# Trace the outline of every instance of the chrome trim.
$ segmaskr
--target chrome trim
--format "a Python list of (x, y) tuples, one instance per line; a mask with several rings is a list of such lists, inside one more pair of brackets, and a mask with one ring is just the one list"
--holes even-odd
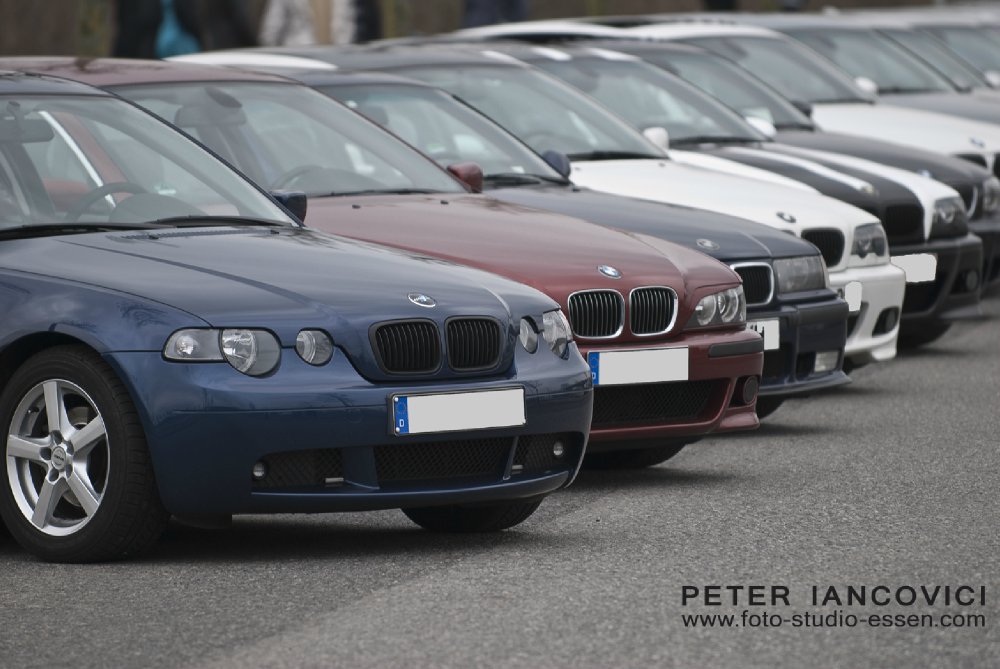
[[(616, 338), (620, 336), (624, 329), (626, 306), (624, 297), (618, 290), (605, 288), (599, 289), (587, 289), (573, 292), (567, 298), (566, 307), (566, 311), (573, 335), (582, 340), (607, 340)], [(585, 293), (596, 293), (603, 292), (613, 293), (620, 300), (621, 308), (621, 317), (617, 331), (611, 335), (596, 337), (588, 337), (580, 335), (576, 332), (575, 325), (572, 320), (572, 316), (571, 301), (574, 296)]]
[(973, 194), (971, 204), (967, 208), (967, 215), (970, 221), (971, 220), (978, 204), (980, 186), (973, 185), (972, 194)]
[[(765, 262), (756, 261), (754, 262), (740, 262), (731, 264), (730, 268), (734, 270), (741, 267), (766, 267), (770, 281), (770, 291), (765, 302), (759, 302), (751, 303), (747, 300), (746, 305), (747, 309), (752, 306), (764, 306), (771, 303), (776, 293), (776, 281), (774, 275), (772, 264)], [(744, 290), (745, 300), (746, 298), (746, 291)]]
[(628, 299), (630, 331), (631, 329), (631, 314), (633, 302), (633, 295), (637, 290), (650, 289), (663, 289), (669, 291), (673, 296), (673, 312), (666, 329), (658, 332), (642, 334), (636, 333), (632, 331), (633, 336), (640, 337), (646, 337), (659, 336), (671, 332), (676, 324), (680, 305), (678, 293), (673, 289), (667, 286), (653, 285), (649, 286), (641, 286), (633, 288), (629, 293), (629, 301)]

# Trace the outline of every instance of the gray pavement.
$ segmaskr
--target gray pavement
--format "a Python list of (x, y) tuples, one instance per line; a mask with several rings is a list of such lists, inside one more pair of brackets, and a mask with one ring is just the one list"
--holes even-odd
[[(702, 441), (665, 465), (634, 473), (585, 473), (571, 489), (549, 498), (523, 527), (496, 536), (435, 536), (416, 530), (399, 512), (347, 515), (252, 517), (238, 519), (230, 531), (205, 531), (173, 526), (151, 555), (135, 562), (89, 566), (51, 566), (36, 562), (0, 537), (0, 667), (653, 667), (997, 667), (1000, 655), (1000, 299), (985, 304), (993, 320), (959, 325), (940, 343), (885, 365), (857, 370), (853, 385), (821, 397), (787, 404), (756, 433)], [(756, 614), (912, 614), (973, 614), (985, 616), (985, 628), (792, 627), (684, 627), (683, 614), (734, 614), (738, 623), (744, 610)], [(986, 586), (986, 606), (811, 606), (811, 586), (893, 586)], [(788, 587), (790, 607), (681, 605), (682, 586), (777, 585)]]

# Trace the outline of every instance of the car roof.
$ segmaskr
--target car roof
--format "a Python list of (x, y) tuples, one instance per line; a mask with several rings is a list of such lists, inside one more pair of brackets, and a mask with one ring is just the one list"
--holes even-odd
[(488, 65), (514, 67), (527, 67), (516, 58), (492, 48), (493, 44), (477, 42), (473, 44), (445, 42), (422, 44), (380, 44), (357, 47), (286, 47), (275, 49), (260, 49), (265, 52), (287, 54), (319, 60), (335, 65), (342, 70), (394, 69), (409, 66), (451, 66)]
[(137, 60), (104, 58), (86, 59), (71, 57), (14, 57), (0, 59), (0, 69), (10, 69), (80, 82), (99, 87), (153, 83), (177, 83), (195, 81), (272, 81), (289, 83), (287, 79), (268, 74), (227, 68), (152, 60)]
[(107, 96), (107, 93), (95, 88), (76, 82), (61, 78), (22, 71), (12, 67), (5, 61), (0, 66), (0, 94), (43, 94), (50, 95), (54, 94)]
[(275, 68), (271, 71), (311, 86), (401, 85), (420, 88), (437, 89), (433, 86), (419, 80), (382, 72), (370, 71), (342, 71), (338, 69), (324, 70), (307, 70), (291, 68), (283, 69)]
[(710, 37), (744, 36), (777, 38), (782, 37), (778, 32), (761, 27), (695, 19), (697, 20), (679, 20), (671, 22), (639, 26), (632, 28), (622, 29), (623, 35), (655, 39), (682, 39), (687, 38)]

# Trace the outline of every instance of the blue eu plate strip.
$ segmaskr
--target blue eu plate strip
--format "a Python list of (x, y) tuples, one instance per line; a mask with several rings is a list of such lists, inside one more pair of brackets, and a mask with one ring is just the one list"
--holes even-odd
[(590, 352), (588, 355), (588, 362), (591, 370), (592, 378), (592, 382), (595, 386), (599, 384), (599, 352)]
[(408, 434), (409, 430), (407, 401), (407, 397), (396, 397), (393, 402), (394, 406), (394, 430), (396, 434)]

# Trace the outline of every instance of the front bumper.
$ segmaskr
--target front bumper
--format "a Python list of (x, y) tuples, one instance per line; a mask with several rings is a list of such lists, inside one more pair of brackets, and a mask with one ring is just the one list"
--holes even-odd
[(983, 247), (982, 294), (990, 293), (1000, 288), (1000, 215), (996, 215), (969, 222), (969, 229), (981, 239)]
[(710, 433), (753, 429), (759, 426), (756, 410), (756, 399), (745, 405), (740, 398), (741, 382), (750, 376), (759, 379), (763, 360), (763, 342), (756, 332), (744, 330), (686, 333), (666, 343), (615, 345), (580, 344), (585, 357), (592, 352), (625, 351), (686, 346), (688, 350), (688, 380), (682, 381), (620, 385), (596, 385), (594, 389), (594, 415), (588, 448), (591, 452), (631, 448), (630, 442), (652, 439), (692, 441)]
[(844, 356), (857, 366), (877, 361), (886, 361), (895, 357), (899, 330), (899, 315), (903, 302), (905, 286), (905, 272), (891, 264), (885, 264), (866, 267), (850, 268), (830, 274), (830, 285), (842, 295), (851, 291), (855, 284), (861, 287), (860, 309), (849, 313), (847, 327), (848, 336)]
[(983, 261), (983, 242), (975, 235), (970, 233), (964, 237), (932, 240), (918, 245), (894, 246), (891, 250), (893, 257), (914, 254), (933, 254), (937, 259), (934, 280), (907, 284), (902, 314), (902, 334), (915, 333), (930, 324), (982, 316), (979, 307)]
[[(848, 307), (842, 299), (830, 299), (817, 303), (775, 306), (748, 310), (748, 321), (778, 320), (780, 324), (779, 349), (765, 350), (760, 395), (770, 397), (791, 397), (808, 395), (816, 391), (849, 383), (851, 379), (842, 371), (843, 353), (846, 344)], [(817, 373), (815, 369), (816, 353), (834, 351), (839, 355), (836, 366), (829, 371)]]
[[(156, 352), (118, 352), (105, 356), (129, 387), (144, 426), (161, 499), (170, 513), (190, 516), (246, 513), (349, 511), (509, 500), (544, 495), (570, 483), (583, 458), (592, 409), (592, 391), (589, 370), (574, 346), (569, 360), (561, 360), (545, 349), (531, 356), (519, 348), (514, 364), (521, 372), (504, 378), (470, 379), (457, 382), (414, 381), (375, 385), (362, 378), (339, 350), (325, 367), (311, 367), (286, 351), (278, 371), (268, 378), (251, 378), (240, 374), (224, 363), (188, 364), (167, 362)], [(393, 394), (483, 390), (523, 386), (526, 422), (523, 426), (434, 434), (393, 436), (390, 403)], [(263, 480), (254, 480), (251, 470), (261, 461), (269, 472)], [(556, 439), (564, 444), (564, 455), (558, 459), (551, 451)]]

